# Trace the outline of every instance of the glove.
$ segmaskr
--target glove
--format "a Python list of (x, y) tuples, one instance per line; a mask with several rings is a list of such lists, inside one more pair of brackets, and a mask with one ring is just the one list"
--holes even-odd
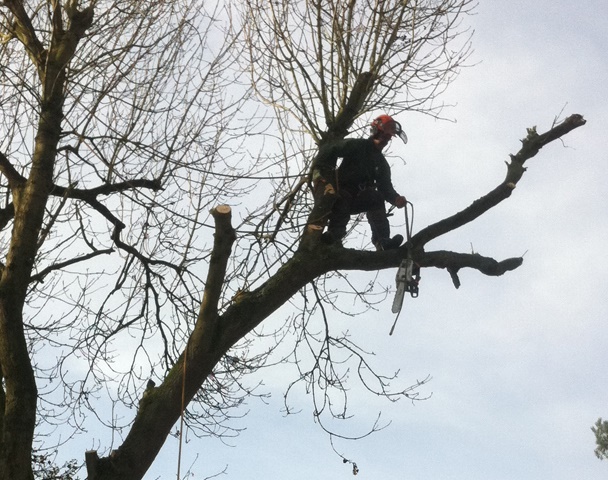
[(405, 207), (407, 202), (406, 198), (404, 196), (400, 195), (399, 195), (395, 198), (394, 203), (394, 205), (398, 208), (400, 209)]

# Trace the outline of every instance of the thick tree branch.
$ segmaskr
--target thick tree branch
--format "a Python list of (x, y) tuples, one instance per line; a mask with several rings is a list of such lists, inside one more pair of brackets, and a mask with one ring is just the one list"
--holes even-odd
[(0, 172), (8, 179), (9, 188), (13, 189), (23, 185), (26, 181), (25, 177), (22, 176), (14, 167), (8, 158), (0, 151)]
[(369, 72), (362, 72), (357, 77), (350, 94), (342, 109), (338, 113), (333, 121), (329, 124), (327, 133), (323, 136), (322, 141), (323, 142), (343, 137), (347, 135), (348, 131), (357, 117), (361, 114), (363, 104), (372, 91), (374, 83), (374, 75)]
[[(7, 157), (0, 151), (0, 172), (7, 178), (9, 189), (14, 189), (23, 185), (26, 180), (14, 167)], [(5, 207), (0, 209), (0, 231), (2, 231), (10, 221), (14, 218), (15, 212), (14, 204), (10, 202)]]
[[(219, 318), (217, 308), (224, 282), (227, 263), (236, 235), (231, 223), (231, 208), (223, 205), (211, 210), (216, 223), (214, 244), (198, 319), (184, 352), (161, 385), (148, 391), (140, 403), (139, 410), (129, 434), (120, 448), (108, 457), (100, 459), (96, 465), (98, 478), (119, 480), (142, 477), (162, 446), (173, 425), (178, 419), (182, 411), (181, 386), (185, 376), (185, 396), (186, 404), (192, 399), (215, 365), (231, 346), (226, 344), (226, 338), (216, 333)], [(241, 316), (250, 316), (253, 312), (241, 312)], [(229, 317), (226, 321), (235, 322), (238, 320)]]
[(14, 17), (14, 21), (12, 25), (14, 35), (24, 46), (32, 62), (41, 74), (46, 58), (46, 52), (41, 41), (38, 38), (32, 23), (24, 7), (24, 2), (19, 0), (5, 0), (4, 4), (8, 7)]
[[(206, 319), (200, 317), (185, 352), (160, 386), (151, 391), (142, 401), (133, 425), (123, 444), (111, 456), (98, 459), (97, 479), (123, 480), (142, 477), (162, 446), (173, 425), (179, 418), (181, 411), (181, 386), (184, 374), (186, 375), (186, 402), (190, 400), (203, 383), (221, 357), (241, 338), (283, 304), (301, 288), (317, 276), (327, 270), (324, 261), (327, 257), (309, 252), (304, 252), (295, 256), (264, 284), (254, 291), (241, 296), (218, 317), (216, 326), (210, 330)], [(215, 216), (216, 222), (216, 245), (217, 264), (209, 269), (216, 270), (209, 276), (216, 280), (223, 276), (223, 262), (233, 238), (226, 213)], [(216, 292), (209, 292), (209, 309), (214, 310)], [(184, 355), (188, 355), (187, 372), (184, 372)]]
[(446, 251), (435, 251), (433, 252), (426, 252), (415, 260), (420, 267), (433, 267), (446, 269), (451, 277), (455, 287), (459, 289), (460, 283), (458, 276), (458, 271), (462, 268), (471, 268), (477, 270), (486, 275), (491, 276), (500, 276), (519, 267), (523, 262), (523, 258), (517, 257), (507, 259), (500, 261), (477, 254), (465, 254)]
[(528, 136), (522, 140), (522, 147), (516, 155), (511, 155), (511, 163), (509, 163), (505, 180), (492, 191), (474, 202), (470, 206), (454, 215), (429, 226), (414, 235), (411, 241), (414, 248), (422, 248), (431, 240), (460, 227), (474, 220), (510, 196), (513, 190), (525, 171), (524, 164), (527, 160), (535, 156), (542, 147), (586, 123), (583, 117), (578, 114), (574, 114), (564, 120), (564, 121), (543, 134), (536, 134), (536, 128), (528, 129)]
[(214, 325), (218, 315), (218, 305), (225, 279), (227, 263), (231, 252), (232, 245), (236, 239), (236, 234), (231, 224), (231, 208), (224, 204), (213, 209), (211, 213), (215, 220), (215, 227), (214, 244), (209, 264), (209, 269), (207, 275), (204, 292), (197, 323), (197, 328), (200, 323), (205, 322)]
[[(354, 250), (321, 245), (315, 252), (317, 256), (321, 258), (326, 271), (341, 270), (353, 270), (372, 271), (398, 267), (401, 261), (407, 255), (407, 245), (398, 249), (381, 252)], [(422, 267), (433, 267), (457, 271), (462, 268), (471, 268), (489, 276), (499, 276), (518, 267), (523, 263), (523, 258), (517, 257), (498, 261), (492, 258), (476, 254), (465, 254), (447, 251), (440, 251), (426, 252), (422, 249), (412, 250), (412, 257), (415, 263)]]
[(417, 248), (423, 247), (430, 241), (449, 232), (457, 229), (466, 224), (471, 222), (479, 217), (489, 210), (497, 205), (510, 196), (516, 184), (503, 182), (494, 189), (484, 196), (474, 201), (470, 206), (459, 212), (436, 223), (428, 226), (420, 231), (412, 237), (411, 244)]
[(54, 28), (49, 53), (49, 59), (47, 67), (50, 66), (46, 71), (55, 73), (65, 68), (72, 58), (80, 41), (91, 26), (93, 21), (94, 12), (92, 7), (87, 7), (81, 11), (77, 9), (78, 1), (67, 1), (65, 9), (69, 19), (69, 27), (65, 32), (61, 16), (61, 2), (55, 2), (52, 18)]
[(0, 231), (4, 230), (7, 224), (14, 218), (15, 212), (14, 204), (11, 202), (4, 208), (0, 209)]

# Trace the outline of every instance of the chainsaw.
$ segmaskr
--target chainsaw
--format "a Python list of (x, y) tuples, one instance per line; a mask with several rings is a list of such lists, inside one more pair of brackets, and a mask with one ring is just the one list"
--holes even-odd
[(405, 218), (407, 238), (407, 257), (401, 261), (400, 265), (397, 271), (395, 279), (396, 283), (396, 291), (392, 307), (392, 313), (398, 314), (391, 329), (389, 335), (393, 333), (402, 308), (404, 297), (406, 292), (410, 293), (412, 298), (418, 297), (419, 292), (420, 270), (419, 266), (415, 264), (412, 258), (410, 245), (412, 225), (408, 217), (408, 204), (412, 209), (412, 218), (413, 216), (413, 205), (407, 201), (405, 208)]

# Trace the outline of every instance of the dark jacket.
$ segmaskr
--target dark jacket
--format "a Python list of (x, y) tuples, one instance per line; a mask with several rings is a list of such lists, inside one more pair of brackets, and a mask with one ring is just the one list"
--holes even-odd
[[(351, 138), (337, 141), (323, 146), (313, 161), (311, 169), (313, 181), (319, 175), (331, 183), (336, 185), (337, 189), (344, 188), (351, 190), (370, 185), (375, 185), (386, 201), (392, 204), (398, 195), (392, 184), (390, 167), (384, 155), (376, 147), (371, 139), (355, 139)], [(336, 172), (337, 158), (343, 159)]]

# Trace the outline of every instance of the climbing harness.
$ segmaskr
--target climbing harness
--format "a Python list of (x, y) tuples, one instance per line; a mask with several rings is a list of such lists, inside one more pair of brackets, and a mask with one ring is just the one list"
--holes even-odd
[[(414, 211), (411, 202), (407, 201), (404, 208), (407, 239), (406, 242), (407, 254), (406, 258), (402, 260), (396, 274), (396, 291), (392, 307), (392, 312), (397, 314), (389, 334), (392, 335), (401, 312), (405, 293), (409, 292), (412, 298), (418, 297), (419, 291), (420, 269), (413, 261), (411, 249), (411, 239), (413, 224)], [(408, 215), (408, 207), (411, 207), (412, 213), (411, 222)]]

